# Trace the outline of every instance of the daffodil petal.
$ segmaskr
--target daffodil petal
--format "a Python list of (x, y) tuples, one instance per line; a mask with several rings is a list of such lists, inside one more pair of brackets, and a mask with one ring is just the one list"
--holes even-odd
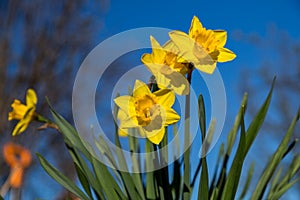
[(173, 31), (169, 33), (169, 36), (179, 49), (179, 51), (178, 55), (180, 56), (189, 62), (195, 62), (199, 59), (194, 55), (194, 47), (196, 44), (196, 42), (185, 33), (180, 31)]
[(149, 63), (153, 63), (152, 59), (152, 55), (148, 53), (144, 54), (143, 54), (141, 58), (141, 61), (145, 64)]
[(119, 133), (118, 131), (119, 136), (124, 137), (128, 136), (128, 129), (119, 129)]
[(218, 47), (222, 47), (226, 44), (227, 38), (227, 32), (223, 30), (214, 30), (214, 34), (217, 40), (219, 41), (218, 46)]
[(145, 134), (147, 134), (147, 138), (153, 143), (158, 145), (162, 140), (165, 134), (165, 129), (164, 127), (156, 133), (154, 134), (148, 135), (148, 133)]
[(35, 91), (32, 89), (28, 89), (27, 91), (26, 98), (26, 102), (27, 106), (31, 107), (35, 107), (37, 103), (37, 97)]
[(146, 84), (139, 80), (136, 80), (134, 87), (133, 96), (134, 97), (144, 96), (145, 94), (149, 94), (151, 93), (148, 86)]
[(138, 123), (136, 117), (128, 117), (128, 118), (121, 120), (120, 121), (120, 128), (123, 129), (134, 128), (138, 126)]
[(154, 63), (163, 63), (166, 53), (161, 46), (153, 36), (150, 36), (150, 38), (152, 49), (152, 59)]
[(124, 111), (125, 111), (126, 114), (128, 114), (128, 110), (127, 108), (135, 105), (133, 105), (132, 97), (130, 96), (120, 96), (116, 98), (115, 97), (114, 101), (118, 107)]
[(12, 133), (12, 136), (15, 136), (20, 134), (25, 131), (28, 126), (30, 122), (30, 118), (26, 118), (24, 119), (19, 121), (15, 127)]
[(225, 62), (233, 60), (236, 56), (232, 51), (226, 48), (221, 48), (219, 49), (218, 62)]
[(178, 115), (176, 111), (171, 108), (168, 108), (166, 111), (166, 123), (165, 121), (166, 125), (168, 125), (173, 124), (179, 121), (180, 120), (180, 116)]
[(212, 74), (214, 71), (216, 67), (216, 63), (209, 65), (198, 64), (200, 63), (194, 65), (195, 67), (196, 68), (201, 71), (208, 74)]
[(199, 30), (203, 29), (203, 27), (198, 17), (196, 16), (194, 16), (192, 20), (189, 32), (189, 34), (191, 37), (199, 32)]
[(170, 90), (166, 89), (163, 89), (159, 90), (153, 93), (158, 97), (158, 103), (163, 106), (166, 107), (170, 107), (174, 104), (175, 100), (175, 96), (173, 92)]

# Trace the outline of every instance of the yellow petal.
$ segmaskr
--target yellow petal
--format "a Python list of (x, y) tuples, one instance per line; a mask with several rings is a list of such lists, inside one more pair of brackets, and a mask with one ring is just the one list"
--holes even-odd
[(216, 63), (209, 65), (198, 64), (200, 63), (194, 65), (195, 67), (196, 68), (201, 71), (208, 74), (212, 74), (214, 71), (216, 67)]
[(138, 122), (136, 118), (137, 117), (128, 117), (128, 118), (121, 120), (120, 121), (120, 128), (123, 129), (133, 128), (138, 126)]
[(119, 129), (119, 136), (124, 137), (128, 136), (128, 129)]
[(134, 117), (130, 117), (124, 110), (119, 109), (117, 116), (120, 121), (120, 123), (119, 128), (121, 129), (125, 129), (134, 127), (138, 126), (138, 124), (137, 120), (135, 116)]
[(144, 96), (145, 94), (149, 94), (151, 93), (148, 86), (143, 82), (139, 80), (136, 80), (134, 87), (133, 96), (134, 97)]
[(203, 27), (198, 17), (196, 16), (194, 16), (192, 20), (189, 32), (189, 34), (191, 37), (197, 34), (198, 31), (199, 33), (199, 30), (203, 29)]
[(189, 62), (195, 62), (199, 59), (194, 55), (194, 47), (196, 43), (196, 42), (185, 33), (180, 31), (173, 31), (169, 33), (169, 35), (171, 39), (176, 45), (177, 46), (179, 51), (178, 55)]
[(30, 122), (30, 118), (26, 118), (24, 119), (19, 121), (15, 127), (12, 133), (12, 136), (15, 136), (20, 134), (25, 131), (28, 126)]
[(145, 64), (149, 63), (153, 63), (152, 56), (153, 55), (146, 53), (148, 54), (143, 54), (141, 58), (141, 61)]
[(159, 88), (168, 88), (170, 85), (170, 79), (166, 78), (166, 76), (161, 73), (157, 72), (158, 73), (153, 73), (153, 74), (155, 77), (157, 84)]
[(157, 41), (153, 36), (150, 36), (150, 38), (152, 49), (152, 59), (154, 63), (158, 63), (162, 64), (164, 60), (166, 52), (165, 54), (165, 52), (158, 42)]
[(166, 110), (166, 125), (174, 124), (175, 123), (179, 121), (180, 120), (180, 116), (178, 115), (176, 111), (171, 108), (170, 108)]
[(223, 30), (214, 30), (214, 34), (217, 40), (219, 41), (218, 46), (218, 47), (222, 47), (226, 44), (227, 38), (227, 32)]
[(236, 56), (233, 52), (226, 48), (221, 48), (219, 49), (218, 62), (225, 62), (233, 60)]
[(165, 127), (161, 127), (163, 128), (156, 133), (151, 135), (150, 133), (150, 135), (146, 132), (147, 137), (151, 142), (155, 144), (159, 144), (163, 138), (165, 134)]
[(126, 112), (127, 115), (128, 113), (126, 111), (128, 107), (134, 106), (131, 100), (132, 97), (130, 96), (120, 96), (116, 98), (115, 97), (114, 101), (118, 107)]
[(173, 52), (171, 53), (177, 54), (178, 52), (178, 48), (172, 40), (167, 41), (163, 46), (163, 49), (168, 52)]
[(175, 96), (173, 92), (170, 90), (166, 89), (163, 89), (159, 90), (153, 93), (158, 97), (158, 103), (163, 106), (166, 107), (170, 107), (174, 104), (175, 100)]
[(32, 89), (28, 89), (27, 91), (26, 98), (26, 102), (27, 106), (31, 107), (35, 107), (37, 103), (37, 97), (35, 91)]

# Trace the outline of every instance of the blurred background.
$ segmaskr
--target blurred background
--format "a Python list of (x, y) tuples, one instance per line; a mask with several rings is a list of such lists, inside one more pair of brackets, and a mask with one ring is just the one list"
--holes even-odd
[[(272, 102), (263, 129), (257, 138), (245, 164), (245, 175), (251, 162), (256, 161), (254, 177), (259, 176), (264, 165), (276, 148), (288, 127), (299, 106), (300, 90), (300, 0), (272, 1), (265, 0), (241, 1), (236, 0), (222, 1), (180, 0), (166, 1), (142, 1), (130, 0), (125, 2), (120, 0), (95, 0), (91, 1), (83, 0), (74, 1), (70, 0), (59, 0), (47, 1), (37, 0), (11, 1), (1, 0), (0, 5), (0, 143), (1, 150), (6, 142), (11, 141), (21, 144), (30, 149), (34, 157), (32, 165), (27, 169), (21, 195), (23, 199), (64, 199), (68, 193), (49, 177), (39, 165), (34, 155), (37, 151), (76, 182), (75, 172), (62, 138), (55, 130), (36, 131), (37, 123), (31, 124), (25, 133), (17, 137), (10, 136), (16, 122), (7, 122), (7, 114), (11, 109), (10, 105), (15, 98), (25, 100), (25, 93), (28, 88), (35, 88), (39, 98), (37, 111), (50, 118), (50, 113), (45, 99), (46, 95), (57, 110), (72, 123), (72, 93), (73, 83), (77, 72), (83, 60), (94, 47), (107, 38), (123, 31), (134, 28), (152, 26), (187, 31), (194, 15), (198, 16), (205, 27), (211, 29), (224, 29), (229, 33), (226, 47), (238, 54), (233, 62), (218, 64), (218, 68), (223, 78), (227, 97), (227, 114), (224, 130), (216, 147), (207, 157), (213, 164), (218, 150), (218, 146), (226, 139), (226, 135), (231, 127), (243, 96), (244, 92), (248, 92), (249, 96), (246, 124), (247, 125), (262, 103), (270, 87), (272, 79), (276, 75), (277, 79)], [(121, 75), (140, 62), (140, 52), (119, 59), (110, 66), (102, 81), (113, 85)], [(107, 121), (111, 121), (110, 101), (106, 103), (105, 92), (111, 92), (109, 88), (99, 85), (101, 91), (97, 97), (97, 107)], [(4, 183), (9, 173), (9, 168), (0, 154), (0, 186)], [(297, 184), (282, 199), (300, 199), (300, 184)], [(300, 136), (298, 123), (294, 137)], [(294, 150), (300, 152), (299, 144)], [(196, 143), (194, 149), (200, 148)], [(200, 87), (193, 83), (194, 88)], [(254, 178), (252, 184), (256, 183)]]

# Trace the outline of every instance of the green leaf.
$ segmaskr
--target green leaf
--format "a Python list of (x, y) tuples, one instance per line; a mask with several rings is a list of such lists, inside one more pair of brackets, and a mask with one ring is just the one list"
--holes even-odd
[[(128, 195), (131, 199), (135, 199), (139, 198), (140, 199), (144, 199), (144, 193), (141, 187), (141, 184), (139, 180), (140, 179), (139, 174), (135, 174), (131, 176), (127, 171), (129, 171), (126, 163), (127, 163), (123, 154), (122, 151), (116, 151), (118, 160), (118, 163), (122, 163), (125, 167), (125, 171), (121, 171), (119, 172), (122, 180), (126, 189)], [(118, 133), (119, 129), (117, 124), (115, 121), (115, 140), (116, 146), (122, 149), (121, 143), (120, 142)], [(134, 152), (137, 145), (137, 141), (134, 141), (131, 147)], [(115, 104), (114, 109), (114, 116), (117, 116), (118, 110), (118, 108)], [(138, 168), (138, 166), (137, 161), (132, 160), (133, 164), (134, 169)], [(133, 129), (131, 129), (127, 131), (136, 131)], [(136, 184), (138, 185), (133, 184), (136, 182), (133, 181), (137, 181)], [(132, 93), (131, 91), (129, 88), (129, 92)], [(131, 137), (130, 136), (131, 132), (129, 135), (129, 139)], [(118, 94), (117, 97), (119, 96)]]
[(91, 156), (89, 151), (87, 149), (87, 145), (84, 145), (83, 142), (79, 136), (77, 132), (72, 125), (71, 125), (60, 115), (56, 112), (54, 110), (51, 106), (50, 104), (49, 104), (52, 115), (54, 119), (55, 124), (58, 126), (62, 134), (63, 134), (65, 143), (73, 148), (77, 148), (88, 158)]
[(227, 140), (227, 155), (230, 155), (231, 153), (231, 151), (235, 141), (237, 133), (241, 123), (241, 117), (243, 113), (243, 110), (246, 111), (248, 95), (249, 94), (245, 93), (243, 99), (238, 113), (235, 119), (234, 125), (233, 126), (228, 135)]
[(271, 158), (263, 173), (260, 178), (258, 183), (254, 191), (251, 199), (254, 200), (258, 199), (263, 197), (265, 189), (268, 183), (276, 169), (278, 165), (282, 159), (287, 149), (289, 141), (290, 140), (295, 126), (297, 121), (298, 121), (300, 113), (300, 109), (299, 109), (290, 126), (286, 134), (282, 140), (276, 151)]
[(78, 178), (83, 188), (90, 198), (92, 199), (92, 193), (91, 195), (90, 185), (87, 178), (86, 178), (85, 174), (82, 170), (81, 167), (80, 167), (75, 163), (74, 163)]
[(274, 194), (270, 196), (270, 199), (278, 199), (289, 189), (295, 184), (300, 181), (300, 177), (298, 177), (298, 178), (291, 182), (290, 182), (282, 187), (279, 191)]
[(172, 189), (172, 193), (173, 192), (175, 197), (172, 199), (180, 199), (182, 194), (181, 191), (181, 182), (182, 178), (181, 173), (181, 166), (178, 160), (175, 160), (174, 164), (173, 173)]
[(252, 163), (248, 172), (246, 179), (246, 181), (240, 196), (239, 199), (243, 199), (245, 196), (249, 188), (253, 174), (254, 170), (254, 163)]
[(222, 192), (222, 200), (230, 200), (235, 199), (235, 197), (240, 178), (244, 160), (245, 150), (245, 145), (246, 141), (245, 134), (244, 115), (244, 109), (243, 109), (241, 117), (241, 129), (240, 134), (241, 132), (240, 141), (234, 159), (227, 178), (225, 184), (224, 189)]
[(109, 171), (106, 166), (95, 158), (92, 158), (92, 162), (93, 168), (95, 172), (97, 179), (100, 183), (107, 198), (108, 199), (127, 199), (127, 198), (122, 191), (114, 178)]
[(202, 142), (204, 141), (206, 132), (206, 119), (205, 108), (203, 96), (200, 93), (198, 100), (198, 109), (199, 121), (200, 131), (201, 129)]
[[(154, 172), (151, 171), (146, 173), (146, 195), (147, 199), (157, 199), (158, 197), (157, 184), (156, 180), (154, 176)], [(145, 163), (146, 170), (149, 166), (149, 169), (153, 169), (155, 161), (155, 158), (152, 157), (151, 154), (147, 154), (146, 157), (146, 165)], [(152, 145), (147, 139), (146, 144), (146, 153), (152, 152), (153, 150)]]
[(72, 193), (80, 198), (85, 200), (89, 200), (89, 198), (73, 183), (70, 179), (63, 175), (60, 171), (55, 168), (50, 164), (48, 162), (44, 157), (37, 153), (38, 158), (41, 165), (48, 174), (55, 180), (65, 188)]
[(280, 180), (283, 169), (283, 167), (281, 167), (275, 175), (271, 183), (271, 185), (269, 190), (268, 199), (272, 198), (271, 197), (277, 190)]
[(245, 155), (248, 152), (262, 125), (266, 116), (270, 103), (274, 86), (276, 77), (273, 80), (271, 88), (267, 97), (265, 101), (257, 113), (250, 125), (246, 133), (246, 142)]
[[(132, 173), (131, 176), (132, 180), (132, 184), (130, 180), (125, 182), (128, 182), (128, 184), (133, 185), (133, 183), (141, 199), (146, 199), (144, 192), (144, 190), (142, 180), (141, 173)], [(129, 135), (128, 137), (130, 145), (130, 151), (133, 152), (139, 152), (139, 144), (137, 138), (133, 137)], [(131, 157), (132, 161), (132, 165), (133, 171), (138, 172), (140, 172), (139, 160), (134, 156), (132, 155)], [(135, 129), (132, 131), (136, 131)]]
[(198, 194), (198, 199), (201, 200), (208, 200), (209, 190), (209, 189), (208, 182), (209, 184), (208, 175), (208, 171), (206, 159), (205, 154), (204, 156), (202, 155), (203, 149), (205, 149), (204, 152), (206, 152), (206, 144), (204, 143), (206, 135), (206, 118), (205, 109), (204, 100), (202, 95), (199, 95), (198, 102), (198, 106), (199, 124), (201, 132), (202, 147), (201, 158), (201, 163), (202, 167), (199, 185)]
[[(104, 196), (104, 195), (100, 182), (96, 179), (92, 171), (88, 166), (85, 159), (84, 160), (81, 153), (77, 150), (70, 147), (68, 147), (69, 151), (70, 154), (75, 164), (81, 169), (84, 174), (84, 175), (89, 182), (95, 193), (102, 199), (106, 198)], [(90, 162), (92, 161), (90, 160), (89, 160)]]
[(199, 185), (198, 196), (198, 200), (208, 200), (209, 198), (209, 188), (208, 183), (209, 185), (208, 169), (206, 159), (206, 157), (203, 157), (202, 160), (202, 168), (200, 180)]

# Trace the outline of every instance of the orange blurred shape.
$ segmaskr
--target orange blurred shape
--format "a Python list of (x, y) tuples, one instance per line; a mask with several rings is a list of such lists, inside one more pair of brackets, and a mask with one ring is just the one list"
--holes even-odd
[(13, 167), (15, 168), (11, 169), (11, 173), (9, 179), (11, 187), (16, 188), (20, 188), (22, 184), (22, 182), (24, 170), (22, 167)]
[(21, 146), (13, 143), (8, 143), (6, 144), (5, 144), (3, 149), (3, 153), (5, 160), (9, 166), (13, 168), (13, 167), (21, 165), (20, 166), (23, 168), (25, 168), (29, 166), (31, 162), (31, 154), (29, 150), (24, 147)]
[(11, 187), (15, 188), (19, 188), (21, 186), (24, 172), (24, 169), (30, 165), (31, 161), (31, 154), (29, 150), (17, 144), (11, 143), (6, 143), (4, 146), (3, 151), (3, 155), (6, 162), (10, 167), (11, 169), (9, 179)]

